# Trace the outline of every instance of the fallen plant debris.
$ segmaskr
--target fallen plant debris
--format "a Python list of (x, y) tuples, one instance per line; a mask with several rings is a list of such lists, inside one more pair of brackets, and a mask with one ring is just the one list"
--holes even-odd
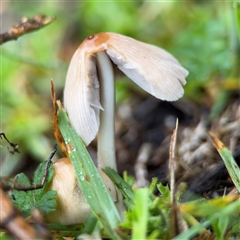
[(15, 152), (19, 153), (19, 148), (18, 144), (13, 143), (9, 141), (5, 134), (6, 133), (0, 133), (0, 139), (4, 138), (9, 144), (12, 148), (13, 149), (8, 151), (12, 154), (14, 154)]
[(10, 28), (7, 32), (3, 33), (0, 34), (0, 45), (12, 40), (16, 40), (21, 36), (30, 32), (35, 31), (51, 23), (55, 18), (48, 17), (44, 15), (37, 15), (33, 18), (30, 18), (24, 17), (19, 24), (16, 25)]
[[(6, 229), (9, 234), (13, 237), (17, 239), (51, 239), (50, 237), (50, 233), (47, 229), (47, 227), (45, 223), (43, 223), (43, 220), (41, 214), (36, 210), (34, 214), (33, 212), (32, 219), (33, 223), (34, 221), (35, 227), (28, 222), (26, 220), (23, 214), (15, 207), (10, 199), (0, 187), (0, 212), (1, 210), (0, 219), (0, 228), (2, 229)], [(1, 233), (1, 237), (4, 237), (5, 233), (3, 236)]]

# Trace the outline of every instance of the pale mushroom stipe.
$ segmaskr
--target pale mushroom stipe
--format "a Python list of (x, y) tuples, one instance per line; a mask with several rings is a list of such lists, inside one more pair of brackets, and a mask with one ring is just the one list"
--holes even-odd
[(114, 33), (108, 32), (93, 35), (86, 38), (74, 54), (71, 60), (66, 79), (64, 94), (64, 106), (69, 116), (72, 125), (87, 146), (98, 134), (98, 162), (100, 169), (108, 166), (117, 170), (115, 157), (114, 134), (114, 123), (115, 91), (114, 82), (116, 75), (113, 66), (113, 64), (124, 74), (144, 90), (159, 99), (170, 101), (174, 101), (183, 96), (184, 92), (183, 87), (186, 83), (185, 79), (188, 73), (171, 54), (158, 47), (138, 41), (129, 37)]

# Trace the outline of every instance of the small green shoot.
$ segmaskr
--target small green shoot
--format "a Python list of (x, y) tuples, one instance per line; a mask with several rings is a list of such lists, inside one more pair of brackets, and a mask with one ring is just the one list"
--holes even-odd
[(133, 230), (132, 235), (132, 239), (146, 239), (147, 233), (148, 212), (148, 206), (149, 192), (148, 188), (144, 188), (140, 189), (137, 189), (135, 192), (135, 201), (136, 203), (132, 212), (132, 226)]
[(123, 171), (123, 178), (124, 182), (125, 182), (132, 188), (134, 184), (135, 180), (133, 176), (129, 175), (127, 171)]
[(137, 189), (134, 194), (135, 202), (135, 203), (134, 207), (130, 211), (126, 213), (126, 222), (122, 223), (121, 226), (130, 229), (132, 229), (132, 238), (130, 239), (146, 239), (147, 233), (148, 213), (149, 195), (149, 191), (146, 187), (141, 189)]

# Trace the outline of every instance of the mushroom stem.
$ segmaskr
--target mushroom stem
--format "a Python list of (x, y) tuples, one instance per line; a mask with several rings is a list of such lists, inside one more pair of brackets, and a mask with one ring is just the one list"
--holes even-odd
[(106, 51), (96, 52), (97, 67), (100, 85), (100, 101), (102, 106), (104, 110), (100, 114), (100, 125), (98, 135), (98, 167), (101, 168), (110, 167), (116, 171), (117, 171), (116, 159), (115, 152), (115, 123), (114, 119), (115, 111), (115, 89), (114, 72), (113, 67), (111, 61), (105, 52)]

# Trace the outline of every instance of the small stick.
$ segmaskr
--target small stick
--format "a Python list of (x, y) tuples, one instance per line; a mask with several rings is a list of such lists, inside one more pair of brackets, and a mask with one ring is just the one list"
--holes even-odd
[[(54, 145), (54, 149), (51, 153), (49, 157), (45, 166), (44, 174), (42, 180), (40, 184), (38, 184), (30, 186), (16, 185), (10, 188), (10, 186), (5, 186), (4, 189), (5, 190), (13, 189), (19, 191), (27, 191), (34, 190), (42, 188), (45, 184), (48, 176), (48, 172), (51, 162), (51, 161), (57, 150), (57, 144)], [(16, 182), (17, 176), (14, 178), (14, 182)]]
[(21, 22), (17, 25), (14, 26), (10, 28), (7, 32), (0, 34), (0, 45), (12, 40), (16, 40), (21, 36), (25, 34), (39, 29), (51, 23), (55, 18), (49, 18), (44, 15), (37, 15), (33, 18), (23, 18)]
[(57, 150), (57, 144), (55, 144), (54, 147), (54, 149), (51, 153), (48, 159), (45, 167), (44, 174), (42, 181), (39, 188), (43, 187), (45, 184), (47, 179), (49, 167), (50, 167), (51, 161)]
[(9, 152), (12, 154), (14, 154), (16, 152), (20, 153), (18, 147), (19, 147), (18, 144), (15, 144), (9, 141), (5, 134), (6, 133), (0, 133), (0, 139), (4, 138), (9, 144), (13, 149), (13, 150)]

